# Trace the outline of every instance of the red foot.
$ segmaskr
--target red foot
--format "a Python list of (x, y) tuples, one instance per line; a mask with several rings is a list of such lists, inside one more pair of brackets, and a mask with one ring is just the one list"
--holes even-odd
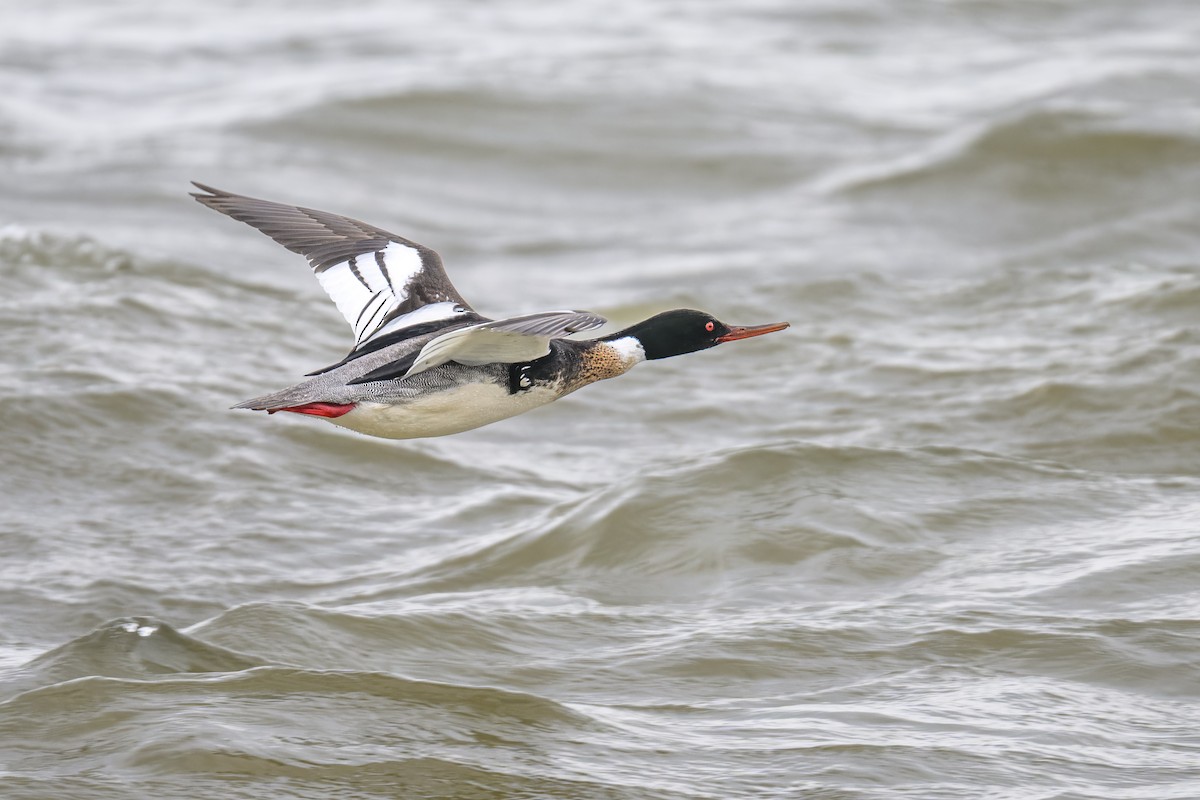
[(279, 411), (284, 411), (330, 418), (340, 417), (355, 408), (356, 404), (339, 404), (320, 402), (316, 402), (290, 407), (272, 410), (268, 413)]

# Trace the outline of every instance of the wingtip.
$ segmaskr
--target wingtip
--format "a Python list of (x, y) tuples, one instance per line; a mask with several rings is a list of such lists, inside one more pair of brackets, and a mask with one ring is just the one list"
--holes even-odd
[(581, 319), (572, 325), (567, 329), (569, 333), (575, 333), (587, 331), (602, 327), (610, 321), (603, 316), (593, 312), (577, 310), (571, 313), (581, 315)]
[(201, 190), (204, 194), (196, 192), (188, 193), (199, 202), (203, 202), (217, 198), (226, 197), (230, 196), (230, 193), (226, 192), (196, 181), (189, 181), (192, 185)]

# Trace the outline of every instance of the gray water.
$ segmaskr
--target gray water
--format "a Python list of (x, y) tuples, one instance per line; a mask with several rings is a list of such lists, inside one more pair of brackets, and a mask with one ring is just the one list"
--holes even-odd
[[(370, 3), (127, 3), (0, 4), (0, 503), (0, 796), (7, 798), (1056, 798), (1200, 798), (1200, 191), (1200, 16), (1191, 2), (788, 2)], [(350, 332), (298, 257), (187, 198), (191, 181), (352, 215), (439, 249), (459, 290), (485, 315), (569, 307), (594, 310), (621, 326), (668, 307), (701, 307), (734, 324), (791, 321), (790, 331), (646, 366), (522, 417), (447, 439), (374, 441), (309, 418), (227, 410), (344, 355)]]

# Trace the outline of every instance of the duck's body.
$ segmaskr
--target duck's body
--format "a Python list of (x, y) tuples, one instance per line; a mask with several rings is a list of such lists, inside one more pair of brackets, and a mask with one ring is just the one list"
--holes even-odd
[(535, 409), (593, 382), (623, 374), (642, 360), (672, 356), (782, 329), (786, 323), (747, 328), (729, 327), (700, 311), (668, 311), (609, 336), (580, 342), (561, 336), (602, 326), (606, 320), (589, 312), (561, 310), (492, 321), (474, 312), (449, 281), (434, 251), (364, 223), (328, 213), (241, 196), (195, 184), (207, 194), (193, 194), (199, 202), (253, 226), (291, 250), (306, 256), (324, 287), (355, 331), (356, 345), (345, 359), (286, 389), (241, 403), (236, 408), (309, 414), (368, 435), (398, 439), (447, 435), (468, 430)]
[(529, 362), (509, 364), (494, 363), (471, 366), (450, 362), (406, 378), (352, 383), (373, 371), (402, 361), (423, 348), (427, 336), (414, 341), (404, 341), (363, 356), (276, 393), (248, 401), (237, 407), (271, 411), (284, 410), (327, 417), (331, 423), (377, 437), (401, 439), (447, 435), (476, 428), (547, 404), (594, 381), (622, 374), (641, 360), (637, 348), (615, 346), (599, 339), (584, 343), (566, 339), (551, 340), (549, 355)]

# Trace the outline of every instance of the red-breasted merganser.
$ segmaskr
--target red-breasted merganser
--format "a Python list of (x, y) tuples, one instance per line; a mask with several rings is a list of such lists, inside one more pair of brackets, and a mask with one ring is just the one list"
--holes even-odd
[(788, 322), (746, 327), (730, 326), (701, 311), (680, 309), (664, 312), (615, 333), (597, 339), (575, 340), (560, 337), (605, 325), (605, 318), (586, 311), (553, 311), (492, 320), (475, 313), (450, 282), (436, 251), (371, 225), (331, 213), (238, 195), (195, 183), (203, 193), (192, 193), (200, 203), (256, 228), (286, 248), (307, 258), (319, 281), (353, 329), (356, 343), (350, 353), (337, 364), (310, 373), (310, 379), (288, 388), (241, 403), (234, 408), (293, 412), (325, 418), (334, 424), (374, 436), (399, 439), (447, 435), (472, 429), (543, 406), (592, 382), (621, 375), (639, 362), (688, 353), (788, 328)]

